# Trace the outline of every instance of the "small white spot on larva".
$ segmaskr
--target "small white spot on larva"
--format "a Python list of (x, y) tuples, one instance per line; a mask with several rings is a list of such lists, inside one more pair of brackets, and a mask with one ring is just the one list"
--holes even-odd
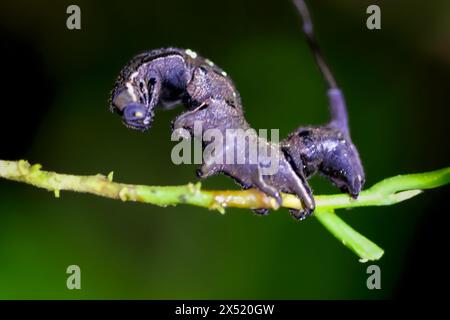
[(138, 72), (137, 70), (136, 72), (132, 73), (130, 77), (130, 81), (134, 81), (134, 80), (139, 73)]
[(185, 53), (193, 59), (196, 59), (197, 57), (197, 53), (191, 50), (191, 49), (187, 49), (186, 48)]
[(237, 94), (236, 96), (236, 92), (233, 92), (233, 97), (235, 97), (236, 99)]
[(205, 59), (205, 61), (208, 65), (212, 67), (213, 65), (214, 67), (214, 64), (211, 60), (207, 59)]
[(129, 82), (127, 82), (126, 85), (128, 94), (130, 95), (134, 103), (135, 102), (137, 101), (137, 97), (134, 91), (134, 89), (131, 83)]
[(227, 75), (228, 74), (224, 71), (221, 72), (222, 76), (226, 77)]
[(337, 142), (333, 141), (325, 141), (327, 142), (323, 143), (323, 148), (328, 152), (333, 151), (337, 146)]
[(357, 177), (359, 181), (362, 181), (362, 177), (359, 173)]

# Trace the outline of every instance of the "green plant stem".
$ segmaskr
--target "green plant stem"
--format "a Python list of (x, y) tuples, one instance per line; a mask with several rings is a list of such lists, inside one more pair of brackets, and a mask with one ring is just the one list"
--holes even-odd
[[(56, 173), (42, 170), (40, 164), (30, 165), (26, 160), (14, 161), (0, 160), (0, 178), (12, 180), (25, 183), (54, 192), (55, 196), (59, 197), (61, 190), (89, 193), (99, 196), (126, 201), (142, 202), (162, 206), (182, 204), (188, 204), (217, 210), (224, 214), (225, 207), (248, 208), (262, 208), (277, 209), (276, 201), (255, 189), (245, 190), (223, 190), (213, 191), (201, 189), (200, 183), (177, 186), (156, 186), (136, 185), (112, 182), (112, 172), (108, 176), (100, 175), (80, 176)], [(334, 209), (367, 206), (391, 205), (411, 198), (419, 194), (422, 190), (441, 186), (450, 183), (450, 167), (426, 173), (401, 175), (385, 179), (368, 189), (362, 191), (358, 199), (354, 199), (345, 194), (327, 195), (315, 195), (316, 205), (316, 215), (322, 224), (363, 259), (368, 260), (378, 259), (383, 254), (381, 249), (374, 253), (375, 244), (358, 234), (334, 214)], [(283, 207), (301, 209), (302, 205), (297, 197), (287, 194), (283, 194)]]
[(380, 247), (353, 229), (339, 217), (335, 213), (332, 209), (318, 209), (315, 214), (316, 218), (321, 222), (323, 226), (327, 229), (339, 240), (346, 246), (360, 257), (360, 262), (365, 262), (369, 260), (379, 260), (385, 252)]

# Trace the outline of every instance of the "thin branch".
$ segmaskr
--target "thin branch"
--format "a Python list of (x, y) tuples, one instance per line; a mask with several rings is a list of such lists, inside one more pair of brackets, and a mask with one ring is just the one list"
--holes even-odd
[[(221, 190), (215, 191), (201, 190), (200, 183), (175, 186), (153, 186), (126, 184), (112, 181), (112, 174), (105, 176), (100, 174), (87, 176), (82, 176), (63, 174), (42, 170), (40, 164), (30, 165), (26, 160), (14, 161), (0, 160), (0, 178), (26, 183), (58, 193), (63, 190), (94, 194), (99, 196), (126, 201), (133, 201), (147, 203), (162, 206), (182, 204), (188, 204), (222, 211), (225, 207), (248, 208), (263, 208), (276, 209), (275, 200), (255, 189), (245, 190)], [(421, 189), (433, 188), (450, 183), (450, 167), (426, 173), (403, 175), (388, 178), (361, 192), (359, 197), (355, 200), (346, 194), (324, 195), (315, 196), (317, 208), (334, 209), (367, 206), (391, 205), (411, 198), (419, 194)], [(283, 194), (283, 207), (298, 209), (302, 209), (302, 204), (296, 196), (288, 194)]]
[[(61, 190), (89, 193), (108, 198), (147, 203), (162, 206), (182, 204), (188, 204), (217, 210), (223, 214), (226, 207), (245, 208), (263, 208), (276, 209), (276, 201), (255, 189), (245, 190), (220, 190), (214, 191), (201, 189), (200, 183), (177, 186), (156, 186), (136, 185), (112, 182), (112, 172), (108, 176), (100, 175), (80, 176), (56, 173), (42, 170), (40, 164), (30, 165), (26, 160), (14, 161), (0, 160), (0, 178), (21, 182), (54, 192), (55, 196), (59, 198)], [(316, 215), (321, 223), (340, 240), (359, 255), (361, 259), (367, 260), (379, 259), (383, 253), (381, 249), (349, 227), (333, 213), (335, 209), (365, 206), (378, 206), (394, 204), (411, 198), (421, 193), (421, 189), (435, 188), (450, 183), (450, 167), (439, 170), (418, 174), (401, 175), (385, 179), (366, 190), (362, 191), (356, 200), (345, 194), (325, 195), (315, 196), (316, 204)], [(283, 207), (301, 209), (301, 203), (295, 195), (283, 194)]]
[(347, 135), (349, 134), (348, 116), (346, 104), (344, 95), (341, 89), (339, 88), (334, 76), (322, 53), (315, 34), (312, 20), (307, 6), (304, 0), (292, 0), (302, 20), (302, 30), (306, 39), (306, 41), (314, 57), (316, 63), (327, 87), (327, 94), (329, 102), (329, 107), (331, 115), (331, 124), (336, 126)]

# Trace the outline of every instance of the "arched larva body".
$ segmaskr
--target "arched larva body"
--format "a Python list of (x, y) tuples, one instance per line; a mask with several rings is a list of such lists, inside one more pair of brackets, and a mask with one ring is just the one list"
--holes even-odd
[[(157, 107), (168, 108), (181, 103), (188, 109), (173, 121), (173, 129), (185, 128), (194, 135), (194, 121), (201, 121), (203, 131), (214, 128), (219, 130), (225, 137), (227, 129), (250, 129), (250, 125), (245, 120), (240, 96), (231, 79), (225, 72), (209, 60), (188, 49), (166, 48), (143, 53), (133, 58), (120, 73), (111, 94), (110, 108), (122, 116), (124, 124), (131, 128), (144, 131), (150, 128)], [(300, 128), (279, 144), (273, 145), (256, 135), (251, 137), (277, 154), (278, 171), (270, 175), (263, 175), (260, 162), (251, 163), (245, 150), (233, 146), (235, 154), (239, 153), (245, 160), (243, 164), (226, 163), (215, 165), (203, 164), (198, 173), (202, 179), (221, 172), (230, 176), (244, 188), (256, 188), (274, 198), (281, 204), (281, 192), (296, 194), (302, 202), (305, 210), (292, 210), (294, 217), (301, 219), (311, 214), (316, 206), (307, 179), (318, 171), (326, 176), (342, 190), (356, 197), (361, 189), (364, 179), (364, 175), (357, 151), (350, 139), (347, 128), (341, 130), (336, 126), (339, 122), (333, 121), (326, 126)], [(204, 149), (209, 144), (203, 144)]]

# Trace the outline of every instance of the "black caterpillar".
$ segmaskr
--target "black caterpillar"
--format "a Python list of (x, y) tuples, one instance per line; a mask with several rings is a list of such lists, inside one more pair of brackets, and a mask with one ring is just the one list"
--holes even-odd
[[(156, 107), (169, 108), (180, 103), (184, 104), (188, 110), (176, 118), (173, 124), (173, 129), (186, 128), (193, 134), (194, 121), (201, 121), (203, 130), (214, 128), (223, 132), (227, 129), (249, 129), (250, 125), (245, 120), (240, 96), (232, 81), (225, 72), (209, 60), (201, 57), (190, 49), (164, 48), (143, 53), (135, 57), (122, 69), (111, 94), (110, 109), (122, 116), (123, 123), (130, 128), (145, 131), (151, 127)], [(203, 164), (198, 171), (198, 177), (203, 178), (219, 173), (224, 173), (230, 176), (244, 188), (255, 187), (275, 199), (280, 206), (282, 201), (280, 192), (296, 194), (302, 202), (304, 210), (290, 210), (294, 217), (302, 219), (314, 212), (315, 204), (307, 179), (318, 172), (328, 178), (341, 190), (356, 198), (364, 183), (364, 173), (358, 153), (351, 140), (348, 128), (346, 107), (343, 96), (322, 57), (315, 41), (309, 14), (302, 0), (295, 3), (303, 19), (303, 29), (320, 69), (327, 83), (331, 114), (331, 121), (325, 125), (299, 128), (280, 144), (274, 145), (254, 134), (250, 139), (255, 139), (276, 154), (279, 160), (277, 173), (263, 176), (260, 163), (228, 164)], [(267, 209), (256, 209), (261, 213), (266, 213)], [(243, 154), (244, 159), (248, 159), (248, 154)], [(243, 151), (236, 148), (236, 154)]]

